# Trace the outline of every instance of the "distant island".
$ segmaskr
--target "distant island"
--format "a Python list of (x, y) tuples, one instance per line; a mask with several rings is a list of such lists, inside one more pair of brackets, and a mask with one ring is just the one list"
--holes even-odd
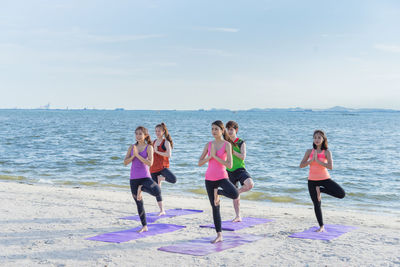
[(245, 110), (234, 110), (218, 108), (205, 109), (189, 110), (175, 110), (177, 109), (169, 110), (143, 110), (145, 109), (137, 110), (132, 110), (123, 108), (107, 109), (102, 109), (92, 108), (90, 109), (86, 107), (73, 109), (69, 108), (50, 108), (50, 103), (47, 104), (38, 108), (26, 109), (28, 108), (17, 108), (19, 107), (11, 108), (4, 108), (0, 110), (39, 110), (52, 111), (56, 110), (65, 111), (120, 111), (153, 111), (158, 112), (162, 111), (175, 112), (187, 111), (210, 112), (273, 112), (335, 112), (348, 113), (371, 112), (400, 112), (400, 110), (391, 109), (373, 108), (348, 108), (340, 106), (336, 106), (329, 108), (323, 109), (303, 108), (299, 107), (289, 108), (253, 108)]

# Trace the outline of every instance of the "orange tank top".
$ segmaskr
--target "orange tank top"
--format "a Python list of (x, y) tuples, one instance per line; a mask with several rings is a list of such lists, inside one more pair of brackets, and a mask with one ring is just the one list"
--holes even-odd
[[(165, 168), (169, 168), (169, 158), (165, 156), (160, 155), (156, 153), (154, 153), (154, 155), (153, 164), (150, 169), (150, 173), (155, 173), (160, 171), (164, 169)], [(163, 141), (158, 145), (156, 149), (161, 152), (166, 152), (165, 145), (164, 147), (165, 139), (163, 139)], [(153, 142), (153, 146), (155, 144), (156, 140)]]
[[(317, 181), (329, 179), (330, 177), (329, 173), (326, 167), (322, 166), (316, 162), (315, 161), (310, 164), (309, 172), (309, 176), (308, 179), (313, 181)], [(326, 163), (327, 163), (327, 160), (325, 156), (325, 150), (322, 150), (317, 156), (319, 161)], [(310, 160), (316, 152), (314, 148), (309, 157)]]

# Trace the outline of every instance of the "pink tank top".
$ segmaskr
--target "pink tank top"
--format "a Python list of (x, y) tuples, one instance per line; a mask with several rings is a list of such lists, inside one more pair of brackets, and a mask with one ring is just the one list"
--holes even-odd
[[(150, 178), (151, 176), (149, 169), (149, 166), (140, 161), (137, 157), (135, 157), (132, 162), (131, 168), (130, 179)], [(141, 152), (138, 154), (144, 158), (147, 158), (148, 156), (147, 151), (148, 145), (146, 145), (145, 149)], [(131, 151), (131, 157), (133, 154), (133, 148)]]
[[(309, 175), (308, 179), (313, 181), (317, 181), (329, 179), (331, 177), (330, 176), (326, 167), (322, 166), (316, 162), (312, 162), (310, 165), (309, 171)], [(327, 163), (327, 160), (325, 156), (325, 150), (322, 150), (317, 156), (319, 161), (326, 163)], [(316, 152), (314, 148), (309, 157), (310, 160)]]
[[(205, 175), (205, 179), (211, 181), (215, 181), (228, 178), (228, 174), (226, 170), (226, 167), (213, 158), (211, 159), (210, 159), (208, 163), (208, 167)], [(227, 158), (227, 154), (225, 150), (226, 144), (226, 140), (224, 144), (216, 153), (216, 155), (221, 159), (225, 161)], [(211, 146), (212, 142), (209, 142), (208, 151), (208, 155), (210, 155), (211, 151)]]

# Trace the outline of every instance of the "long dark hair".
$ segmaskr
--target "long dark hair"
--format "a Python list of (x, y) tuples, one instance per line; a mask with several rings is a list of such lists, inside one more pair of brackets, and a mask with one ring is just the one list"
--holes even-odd
[(213, 122), (212, 125), (218, 126), (223, 132), (223, 136), (224, 140), (225, 140), (232, 144), (233, 145), (235, 145), (231, 139), (229, 137), (226, 130), (224, 125), (222, 121), (221, 120), (217, 120)]
[[(143, 127), (144, 126), (140, 126), (135, 129), (135, 133), (139, 130), (143, 132), (145, 136), (145, 142), (148, 144), (152, 144), (152, 142), (149, 134), (147, 128)], [(136, 142), (136, 146), (138, 143), (139, 142)]]
[[(324, 131), (320, 130), (315, 130), (313, 136), (313, 138), (316, 134), (320, 134), (324, 140), (323, 141), (321, 145), (321, 149), (323, 150), (327, 150), (328, 148), (328, 140), (326, 135)], [(317, 149), (317, 147), (314, 143), (313, 141), (313, 148), (316, 149)]]
[(156, 128), (161, 128), (164, 132), (165, 139), (169, 141), (171, 145), (171, 148), (173, 148), (173, 142), (171, 137), (165, 124), (166, 123), (161, 122), (163, 123), (156, 125), (155, 129)]

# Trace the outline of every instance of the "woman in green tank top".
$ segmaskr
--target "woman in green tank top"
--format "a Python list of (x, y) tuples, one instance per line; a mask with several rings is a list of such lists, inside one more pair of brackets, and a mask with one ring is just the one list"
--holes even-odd
[(236, 187), (238, 187), (237, 183), (240, 182), (241, 188), (238, 189), (239, 193), (239, 197), (233, 201), (236, 216), (233, 220), (233, 222), (239, 222), (242, 220), (240, 214), (240, 194), (247, 191), (251, 190), (254, 186), (253, 180), (250, 175), (246, 170), (244, 161), (246, 156), (246, 146), (245, 142), (241, 139), (237, 137), (237, 133), (239, 128), (238, 123), (234, 121), (230, 121), (226, 123), (226, 127), (229, 137), (235, 145), (232, 145), (233, 151), (232, 155), (233, 163), (232, 168), (228, 169), (227, 168), (229, 179)]

